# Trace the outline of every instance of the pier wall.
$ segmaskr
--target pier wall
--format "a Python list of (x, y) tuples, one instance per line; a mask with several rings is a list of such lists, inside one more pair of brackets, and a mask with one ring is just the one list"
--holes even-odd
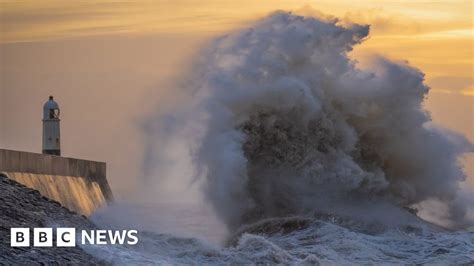
[(113, 199), (112, 194), (106, 178), (106, 164), (102, 162), (91, 161), (57, 156), (33, 153), (0, 149), (0, 172), (10, 178), (24, 185), (37, 190), (44, 196), (50, 199), (57, 201), (67, 208), (78, 213), (88, 216), (96, 209), (105, 205)]

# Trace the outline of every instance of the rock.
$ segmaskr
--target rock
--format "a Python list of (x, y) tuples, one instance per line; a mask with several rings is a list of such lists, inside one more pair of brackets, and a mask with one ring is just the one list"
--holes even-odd
[(71, 212), (57, 203), (41, 196), (37, 191), (26, 187), (0, 174), (0, 264), (3, 265), (71, 265), (102, 265), (106, 263), (95, 258), (84, 251), (79, 247), (10, 247), (10, 228), (15, 227), (26, 227), (30, 228), (39, 227), (73, 227), (77, 230), (88, 229), (94, 229), (97, 227), (83, 216)]

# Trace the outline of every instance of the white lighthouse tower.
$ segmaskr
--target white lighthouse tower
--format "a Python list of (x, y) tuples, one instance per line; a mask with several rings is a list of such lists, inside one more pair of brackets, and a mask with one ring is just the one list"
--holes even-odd
[(60, 156), (61, 155), (60, 144), (60, 121), (59, 117), (60, 113), (59, 105), (54, 101), (53, 96), (49, 96), (49, 100), (44, 104), (43, 111), (43, 146), (42, 150), (43, 154), (48, 154)]

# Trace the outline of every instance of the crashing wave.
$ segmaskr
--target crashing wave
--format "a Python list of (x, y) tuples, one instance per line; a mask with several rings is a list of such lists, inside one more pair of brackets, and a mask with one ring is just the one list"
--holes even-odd
[(458, 184), (466, 177), (456, 160), (463, 152), (472, 151), (472, 145), (461, 135), (433, 126), (429, 114), (421, 107), (429, 88), (423, 83), (424, 75), (420, 71), (406, 64), (378, 57), (373, 60), (371, 67), (362, 70), (347, 54), (369, 35), (369, 26), (356, 24), (343, 26), (336, 19), (325, 20), (282, 12), (277, 12), (255, 23), (253, 27), (236, 31), (218, 39), (203, 52), (201, 60), (196, 65), (184, 94), (191, 96), (186, 102), (158, 118), (167, 134), (160, 135), (160, 151), (167, 151), (167, 143), (177, 143), (189, 149), (190, 153), (178, 156), (161, 153), (158, 157), (178, 168), (189, 167), (196, 178), (204, 181), (204, 194), (214, 206), (218, 214), (231, 229), (269, 217), (280, 217), (305, 214), (317, 210), (339, 214), (346, 214), (359, 209), (366, 213), (387, 205), (409, 207), (429, 199), (437, 199), (449, 205), (449, 216), (454, 227), (466, 226), (466, 205), (458, 196)]
[(373, 228), (385, 227), (384, 224), (365, 223), (348, 218), (318, 214), (316, 219), (303, 217), (270, 218), (245, 227), (240, 233), (234, 237), (227, 247), (220, 247), (195, 239), (141, 231), (139, 236), (140, 242), (135, 246), (84, 246), (85, 250), (103, 261), (115, 265), (159, 265), (166, 264), (181, 265), (198, 264), (215, 265), (232, 264), (247, 265), (276, 264), (347, 265), (372, 263), (377, 264), (428, 264), (471, 265), (474, 261), (474, 232), (448, 232), (421, 222), (407, 224), (397, 228), (386, 228), (380, 231), (374, 232)]

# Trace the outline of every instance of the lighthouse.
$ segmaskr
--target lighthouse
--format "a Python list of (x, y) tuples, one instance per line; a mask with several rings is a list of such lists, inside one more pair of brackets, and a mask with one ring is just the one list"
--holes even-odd
[(48, 154), (60, 156), (61, 155), (60, 144), (60, 121), (59, 117), (60, 113), (59, 105), (55, 102), (53, 96), (49, 96), (49, 100), (44, 104), (43, 111), (43, 146), (42, 150), (43, 154)]

